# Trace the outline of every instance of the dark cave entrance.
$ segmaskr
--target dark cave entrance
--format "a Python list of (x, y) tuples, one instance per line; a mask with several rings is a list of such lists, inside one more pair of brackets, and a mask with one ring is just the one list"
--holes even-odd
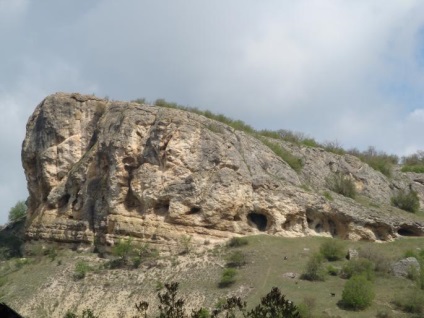
[(264, 231), (267, 229), (268, 221), (266, 216), (265, 215), (253, 212), (250, 212), (247, 216), (248, 221), (252, 224), (254, 224), (259, 231)]
[(397, 230), (397, 233), (402, 236), (408, 236), (410, 237), (415, 236), (421, 236), (420, 234), (416, 233), (417, 232), (413, 229), (406, 227), (402, 227)]

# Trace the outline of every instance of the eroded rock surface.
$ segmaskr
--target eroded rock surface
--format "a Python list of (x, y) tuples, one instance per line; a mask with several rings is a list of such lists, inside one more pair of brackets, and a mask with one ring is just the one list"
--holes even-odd
[[(417, 187), (422, 199), (424, 183), (416, 176), (403, 176), (389, 180), (353, 156), (341, 156), (329, 153), (317, 148), (300, 147), (284, 143), (284, 147), (303, 159), (305, 166), (299, 174), (259, 140), (245, 133), (199, 115), (180, 110), (124, 102), (106, 101), (92, 96), (58, 93), (48, 97), (39, 104), (27, 124), (27, 133), (23, 144), (22, 157), (30, 195), (26, 235), (27, 239), (43, 239), (63, 242), (111, 245), (117, 238), (128, 236), (154, 243), (175, 243), (181, 235), (190, 235), (199, 240), (218, 240), (236, 235), (263, 233), (285, 236), (328, 235), (349, 239), (389, 240), (400, 235), (424, 235), (424, 220), (406, 212), (378, 207), (389, 203), (390, 197), (397, 188)], [(367, 205), (333, 193), (334, 201), (328, 200), (322, 195), (326, 179), (338, 170), (355, 179), (358, 192), (376, 204)]]

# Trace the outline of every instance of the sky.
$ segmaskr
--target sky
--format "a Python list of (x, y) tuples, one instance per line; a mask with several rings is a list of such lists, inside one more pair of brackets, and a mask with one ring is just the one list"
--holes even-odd
[(242, 120), (258, 129), (287, 129), (301, 132), (321, 142), (336, 141), (344, 147), (364, 149), (371, 145), (382, 151), (403, 156), (424, 148), (424, 0), (230, 0), (121, 0), (41, 0), (0, 0), (0, 224), (6, 223), (9, 209), (19, 200), (25, 200), (28, 195), (20, 155), (27, 120), (37, 105), (48, 95), (59, 91), (91, 94), (117, 100), (130, 100), (145, 97), (149, 102), (161, 98), (184, 105), (206, 109)]

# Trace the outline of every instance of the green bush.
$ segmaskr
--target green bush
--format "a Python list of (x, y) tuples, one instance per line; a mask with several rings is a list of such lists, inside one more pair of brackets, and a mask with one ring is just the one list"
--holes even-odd
[(24, 201), (19, 201), (10, 209), (9, 213), (8, 218), (10, 222), (14, 222), (19, 220), (26, 216), (27, 208), (27, 207)]
[(409, 172), (420, 173), (424, 173), (424, 165), (404, 165), (401, 169), (402, 172)]
[(391, 198), (391, 201), (392, 205), (406, 211), (414, 213), (418, 212), (420, 205), (418, 196), (416, 192), (412, 190), (408, 192), (401, 190), (396, 195)]
[(227, 263), (226, 266), (228, 267), (232, 267), (232, 268), (244, 266), (246, 263), (246, 257), (244, 253), (240, 251), (236, 251), (232, 253), (226, 258)]
[(225, 268), (222, 274), (221, 280), (218, 285), (221, 288), (227, 287), (235, 283), (236, 280), (237, 270), (233, 268), (227, 268), (226, 270)]
[(320, 253), (316, 253), (312, 255), (311, 255), (306, 265), (305, 271), (301, 274), (301, 279), (312, 281), (324, 281), (325, 279), (325, 271), (323, 267), (323, 257)]
[(91, 271), (91, 268), (87, 262), (83, 261), (80, 261), (76, 263), (74, 271), (74, 276), (73, 274), (74, 279), (79, 280), (85, 278), (87, 272)]
[(343, 307), (347, 309), (358, 310), (362, 310), (370, 306), (375, 296), (372, 284), (365, 276), (361, 275), (355, 275), (348, 280), (345, 285), (342, 294), (342, 298), (340, 304)]
[(261, 141), (267, 146), (278, 156), (284, 161), (294, 170), (298, 172), (302, 169), (303, 165), (303, 163), (301, 159), (293, 155), (276, 142), (272, 142), (264, 138), (260, 138)]
[(330, 239), (321, 244), (320, 248), (320, 252), (323, 256), (323, 257), (329, 261), (336, 261), (340, 260), (344, 258), (346, 254), (345, 245), (340, 241), (336, 239)]
[(227, 244), (228, 247), (240, 247), (246, 245), (248, 245), (249, 242), (247, 238), (241, 237), (234, 237), (230, 239), (230, 240)]
[(327, 273), (332, 276), (337, 276), (339, 273), (339, 269), (331, 265), (327, 266)]
[(375, 270), (375, 265), (369, 260), (364, 258), (360, 258), (358, 259), (350, 260), (349, 262), (345, 263), (345, 264), (342, 268), (340, 273), (341, 277), (346, 278), (350, 278), (356, 275), (361, 275), (364, 277), (369, 280), (373, 280), (375, 275), (374, 268)]
[(327, 179), (327, 187), (331, 190), (337, 193), (347, 197), (354, 198), (356, 195), (356, 188), (354, 183), (352, 179), (340, 173), (338, 173)]

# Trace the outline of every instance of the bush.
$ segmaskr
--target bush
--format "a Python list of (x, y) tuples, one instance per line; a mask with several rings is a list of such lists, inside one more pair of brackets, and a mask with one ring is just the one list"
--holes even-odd
[(325, 279), (325, 272), (323, 268), (323, 257), (321, 254), (317, 253), (312, 255), (311, 254), (310, 258), (307, 263), (306, 266), (305, 272), (301, 275), (301, 278), (306, 280), (313, 281), (324, 281)]
[(279, 143), (272, 142), (264, 138), (260, 138), (261, 141), (267, 146), (278, 156), (284, 161), (294, 170), (298, 172), (302, 169), (303, 165), (303, 163), (301, 159), (293, 155), (288, 151), (278, 144)]
[(329, 265), (327, 268), (327, 273), (332, 276), (337, 276), (339, 273), (339, 269), (334, 267), (335, 266)]
[(235, 283), (236, 279), (235, 278), (237, 274), (237, 270), (232, 268), (228, 268), (224, 270), (222, 274), (221, 280), (219, 283), (219, 287), (222, 288), (227, 287)]
[(246, 245), (250, 244), (249, 243), (248, 239), (243, 237), (234, 237), (230, 239), (230, 240), (227, 244), (228, 247), (240, 247)]
[(360, 259), (351, 260), (344, 265), (341, 271), (340, 275), (344, 278), (348, 278), (348, 279), (356, 275), (360, 275), (364, 276), (367, 280), (373, 280), (374, 278), (374, 269), (375, 267), (373, 263), (367, 259), (362, 258), (358, 258)]
[(338, 173), (327, 179), (327, 187), (331, 190), (337, 193), (347, 197), (354, 198), (356, 195), (356, 188), (352, 179), (340, 173)]
[(79, 280), (85, 278), (87, 272), (91, 271), (91, 268), (87, 262), (83, 261), (80, 261), (76, 263), (73, 277), (75, 278), (73, 279)]
[(421, 290), (415, 289), (410, 289), (406, 294), (401, 296), (397, 296), (397, 297), (393, 302), (399, 309), (405, 312), (412, 313), (418, 313), (416, 314), (424, 313), (424, 294)]
[(424, 165), (404, 165), (401, 169), (402, 172), (409, 172), (420, 173), (424, 173)]
[(26, 216), (27, 208), (27, 207), (24, 201), (19, 201), (10, 209), (9, 213), (8, 218), (10, 222), (14, 222), (19, 220)]
[(323, 256), (323, 257), (329, 261), (337, 261), (342, 259), (345, 257), (346, 253), (344, 244), (340, 241), (335, 239), (331, 239), (326, 241), (320, 246), (320, 252)]
[(236, 251), (232, 253), (226, 258), (227, 262), (226, 266), (229, 267), (235, 268), (236, 267), (240, 267), (246, 264), (246, 258), (245, 254), (240, 251)]
[(358, 310), (362, 310), (370, 306), (375, 296), (372, 284), (365, 276), (361, 275), (356, 275), (349, 279), (346, 283), (343, 290), (342, 295), (342, 299), (340, 303), (341, 306), (347, 309)]
[(392, 205), (406, 211), (414, 213), (418, 212), (420, 206), (419, 201), (418, 195), (415, 191), (411, 190), (408, 193), (402, 190), (401, 189), (396, 195), (391, 198), (391, 201)]

